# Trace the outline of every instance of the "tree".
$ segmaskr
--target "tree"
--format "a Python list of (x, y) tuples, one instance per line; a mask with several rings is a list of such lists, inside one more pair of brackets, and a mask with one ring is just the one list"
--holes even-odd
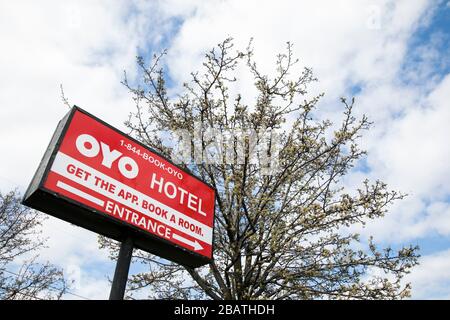
[[(360, 239), (359, 235), (349, 231), (349, 226), (365, 224), (367, 220), (383, 217), (391, 203), (406, 196), (388, 189), (386, 183), (364, 181), (359, 189), (352, 192), (342, 188), (340, 181), (366, 152), (358, 147), (358, 138), (371, 126), (366, 116), (357, 119), (353, 114), (354, 100), (342, 99), (343, 117), (341, 125), (335, 125), (328, 120), (318, 120), (316, 110), (321, 95), (310, 97), (307, 90), (314, 79), (311, 69), (306, 68), (295, 78), (290, 74), (298, 60), (293, 59), (292, 45), (288, 42), (286, 52), (278, 55), (276, 61), (276, 73), (271, 77), (262, 73), (254, 60), (252, 43), (243, 51), (235, 50), (232, 39), (227, 39), (205, 55), (202, 72), (191, 73), (192, 81), (184, 84), (185, 92), (175, 97), (169, 96), (162, 60), (166, 52), (155, 56), (148, 66), (141, 56), (136, 59), (143, 76), (141, 85), (133, 85), (125, 73), (123, 83), (132, 94), (136, 107), (125, 124), (136, 139), (172, 159), (183, 159), (182, 166), (214, 186), (217, 190), (216, 209), (214, 261), (205, 267), (193, 269), (162, 260), (148, 253), (135, 250), (134, 259), (149, 267), (147, 271), (132, 275), (129, 280), (128, 295), (132, 296), (145, 287), (149, 297), (164, 298), (259, 299), (304, 299), (325, 298), (348, 299), (394, 299), (407, 297), (410, 293), (410, 284), (402, 284), (402, 278), (418, 261), (417, 247), (408, 246), (395, 251), (390, 248), (378, 249), (372, 239)], [(253, 76), (257, 95), (253, 105), (244, 105), (241, 94), (233, 95), (231, 90), (239, 63), (244, 63)], [(118, 245), (101, 236), (100, 247), (109, 249), (113, 258), (117, 255)], [(224, 138), (230, 130), (235, 134), (230, 138)], [(186, 132), (192, 133), (187, 138), (182, 134)], [(171, 139), (166, 137), (168, 132), (173, 134)]]
[[(37, 251), (43, 248), (45, 240), (39, 237), (39, 227), (45, 218), (43, 214), (21, 205), (21, 201), (20, 196), (17, 191), (12, 191), (4, 195), (0, 192), (0, 299), (5, 300), (60, 299), (66, 289), (66, 283), (63, 276), (63, 272), (56, 267), (48, 263), (42, 264), (36, 262), (38, 256)], [(30, 256), (25, 261), (19, 262), (24, 256)]]

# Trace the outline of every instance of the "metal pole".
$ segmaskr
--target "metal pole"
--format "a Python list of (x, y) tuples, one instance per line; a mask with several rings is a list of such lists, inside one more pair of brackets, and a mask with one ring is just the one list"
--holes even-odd
[(123, 300), (127, 281), (130, 264), (133, 250), (133, 242), (130, 236), (121, 243), (118, 259), (116, 265), (114, 276), (110, 293), (109, 300)]

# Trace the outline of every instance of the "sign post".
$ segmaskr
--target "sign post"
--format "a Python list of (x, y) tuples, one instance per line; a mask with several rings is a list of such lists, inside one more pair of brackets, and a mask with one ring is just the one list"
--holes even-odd
[(111, 291), (111, 299), (122, 298), (133, 247), (143, 250), (191, 268), (195, 268), (211, 262), (213, 258), (213, 236), (215, 205), (215, 189), (185, 169), (176, 165), (162, 155), (78, 107), (74, 106), (68, 114), (60, 121), (40, 164), (24, 196), (23, 204), (74, 224), (119, 241), (123, 241), (121, 248)]
[(124, 295), (131, 261), (133, 249), (133, 241), (131, 237), (127, 237), (121, 244), (117, 262), (116, 265), (114, 276), (110, 293), (109, 300), (123, 300)]

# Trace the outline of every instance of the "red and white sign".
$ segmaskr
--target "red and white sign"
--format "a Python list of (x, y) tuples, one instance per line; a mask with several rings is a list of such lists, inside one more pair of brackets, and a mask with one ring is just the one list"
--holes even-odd
[(76, 110), (58, 148), (43, 187), (48, 190), (60, 194), (85, 206), (104, 213), (156, 236), (207, 258), (212, 259), (212, 249), (215, 191), (210, 186), (124, 135), (84, 113)]

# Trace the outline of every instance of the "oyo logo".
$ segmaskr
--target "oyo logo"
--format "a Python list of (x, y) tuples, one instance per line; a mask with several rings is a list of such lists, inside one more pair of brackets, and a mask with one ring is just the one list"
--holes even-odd
[(102, 158), (101, 164), (107, 168), (111, 169), (113, 164), (118, 160), (117, 165), (119, 171), (125, 178), (132, 179), (136, 178), (139, 172), (139, 167), (135, 160), (127, 156), (123, 156), (121, 152), (117, 150), (111, 150), (110, 146), (101, 141), (99, 142), (96, 138), (91, 135), (87, 134), (82, 134), (77, 137), (76, 142), (76, 147), (79, 152), (83, 155), (87, 157), (92, 158), (98, 156), (101, 152)]

